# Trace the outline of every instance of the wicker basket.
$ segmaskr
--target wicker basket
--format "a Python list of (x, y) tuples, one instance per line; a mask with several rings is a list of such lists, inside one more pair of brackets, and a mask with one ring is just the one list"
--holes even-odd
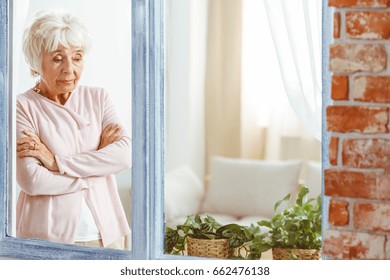
[(211, 239), (213, 240), (205, 239), (198, 239), (187, 236), (186, 238), (187, 246), (187, 251), (188, 255), (193, 256), (205, 257), (214, 258), (228, 258), (228, 239)]
[[(272, 248), (272, 255), (274, 260), (289, 260), (293, 259), (300, 260), (317, 260), (321, 259), (321, 250), (319, 249), (298, 249), (278, 248)], [(296, 258), (292, 258), (292, 254), (293, 254), (297, 257)]]

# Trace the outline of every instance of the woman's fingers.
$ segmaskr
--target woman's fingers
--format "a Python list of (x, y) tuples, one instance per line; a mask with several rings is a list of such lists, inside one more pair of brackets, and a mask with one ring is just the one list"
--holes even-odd
[(23, 150), (35, 150), (37, 146), (35, 142), (28, 142), (26, 143), (18, 144), (17, 147), (17, 152), (19, 152)]
[(113, 143), (117, 141), (121, 138), (121, 130), (122, 132), (121, 128), (116, 129), (112, 134), (111, 134), (107, 140), (109, 141), (107, 142)]
[(24, 150), (18, 153), (18, 155), (19, 158), (29, 157), (33, 157), (38, 158), (38, 151), (34, 150)]
[(30, 137), (35, 141), (38, 143), (40, 142), (40, 141), (39, 137), (34, 133), (26, 130), (22, 132), (24, 133), (24, 134)]
[(109, 125), (108, 125), (103, 129), (101, 137), (101, 141), (98, 149), (104, 148), (104, 147), (117, 141), (121, 138), (121, 134), (122, 130), (119, 124), (111, 124)]
[(112, 135), (120, 133), (122, 129), (120, 128), (122, 127), (117, 126), (119, 127), (114, 127), (114, 128), (110, 130), (109, 135), (109, 136), (113, 136)]
[(102, 135), (106, 133), (112, 128), (112, 124), (107, 125), (104, 129), (103, 128)]
[(42, 143), (37, 135), (29, 131), (22, 131), (28, 137), (21, 138), (16, 141), (17, 145), (16, 149), (18, 153), (19, 158), (29, 157), (33, 157), (40, 161), (43, 166), (52, 171), (58, 171), (58, 167), (53, 154), (46, 146), (44, 143)]
[(117, 123), (116, 125), (112, 125), (110, 131), (111, 134), (115, 133), (119, 128), (120, 130), (120, 127)]
[(109, 134), (110, 134), (108, 138), (109, 141), (112, 141), (116, 136), (120, 135), (121, 131), (122, 131), (121, 127), (117, 126), (116, 126), (112, 129), (111, 129)]
[(103, 131), (103, 137), (107, 138), (106, 139), (110, 138), (113, 134), (117, 133), (118, 130), (121, 130), (120, 126), (116, 124), (117, 125), (111, 125), (107, 126), (107, 130)]
[(103, 129), (101, 137), (103, 138), (107, 138), (109, 136), (113, 126), (111, 125), (112, 124), (108, 125)]
[(40, 142), (38, 138), (38, 141), (34, 138), (30, 136), (29, 137), (25, 137), (17, 140), (16, 142), (17, 144), (17, 152), (19, 152), (23, 150), (36, 150), (39, 146)]
[(26, 143), (35, 142), (35, 140), (30, 137), (24, 137), (26, 138), (21, 138), (16, 141), (17, 144), (21, 144)]
[(33, 147), (40, 144), (41, 142), (38, 136), (35, 134), (29, 131), (23, 131), (23, 133), (28, 137), (25, 137), (21, 138), (16, 141), (17, 145), (29, 144), (29, 145)]
[(37, 144), (35, 142), (35, 145), (34, 149), (27, 149), (19, 150), (21, 151), (17, 153), (19, 158), (29, 157), (33, 157), (40, 161), (43, 166), (52, 171), (58, 171), (58, 166), (55, 160), (54, 156), (47, 148), (43, 143)]

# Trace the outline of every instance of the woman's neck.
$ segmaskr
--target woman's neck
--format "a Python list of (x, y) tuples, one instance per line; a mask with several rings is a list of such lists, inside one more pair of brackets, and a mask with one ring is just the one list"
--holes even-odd
[(33, 89), (33, 91), (39, 94), (44, 97), (49, 99), (56, 103), (63, 105), (66, 103), (72, 92), (70, 92), (62, 94), (51, 94), (46, 90), (41, 90), (40, 86), (39, 88), (39, 82)]
[(68, 93), (56, 95), (44, 94), (40, 94), (43, 96), (51, 100), (56, 103), (58, 103), (62, 105), (64, 105), (70, 96), (71, 94), (71, 92), (68, 92)]

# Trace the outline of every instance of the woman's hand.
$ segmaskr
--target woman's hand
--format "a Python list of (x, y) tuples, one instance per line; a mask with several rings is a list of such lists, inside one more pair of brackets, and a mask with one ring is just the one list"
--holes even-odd
[(98, 148), (99, 150), (110, 144), (111, 144), (117, 141), (121, 138), (121, 134), (122, 130), (120, 126), (117, 124), (110, 124), (105, 127), (102, 133), (100, 143)]
[(29, 131), (22, 131), (27, 137), (22, 138), (17, 140), (17, 150), (19, 158), (30, 157), (34, 157), (40, 161), (46, 168), (52, 171), (59, 171), (54, 155), (51, 152), (41, 141), (37, 135)]

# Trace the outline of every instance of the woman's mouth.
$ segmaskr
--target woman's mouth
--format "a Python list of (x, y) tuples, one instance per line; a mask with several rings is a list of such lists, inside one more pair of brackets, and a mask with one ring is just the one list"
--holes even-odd
[(58, 80), (60, 83), (69, 84), (73, 83), (73, 79), (65, 79), (61, 80)]

